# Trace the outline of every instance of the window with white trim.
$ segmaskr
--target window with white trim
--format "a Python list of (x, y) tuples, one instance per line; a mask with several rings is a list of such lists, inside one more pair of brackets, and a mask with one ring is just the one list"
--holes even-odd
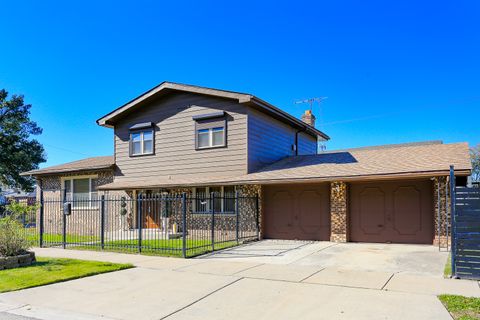
[(203, 119), (199, 119), (195, 120), (195, 146), (197, 150), (213, 148), (226, 147), (227, 143), (227, 138), (226, 134), (227, 128), (227, 122), (225, 117), (209, 119), (211, 118)]
[(149, 130), (133, 131), (130, 134), (130, 155), (132, 156), (145, 155), (149, 155), (154, 153), (154, 133), (153, 129), (147, 129)]
[(67, 178), (63, 180), (63, 184), (65, 195), (65, 201), (72, 201), (72, 208), (93, 208), (97, 207), (98, 194), (96, 187), (96, 177), (80, 177), (78, 178)]
[[(212, 209), (215, 208), (215, 213), (224, 214), (235, 214), (235, 186), (213, 186), (211, 187), (199, 187), (193, 188), (193, 213), (202, 214), (206, 214), (211, 213)], [(214, 201), (212, 196), (212, 195), (215, 195)]]
[(225, 146), (225, 127), (213, 127), (215, 128), (203, 129), (197, 129), (197, 148), (200, 149), (204, 148), (221, 147)]

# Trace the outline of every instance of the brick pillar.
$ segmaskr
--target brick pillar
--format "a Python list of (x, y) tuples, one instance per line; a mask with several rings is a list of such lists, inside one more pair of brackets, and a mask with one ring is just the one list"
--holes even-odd
[[(438, 246), (440, 241), (441, 247), (446, 247), (447, 243), (447, 237), (446, 230), (447, 226), (446, 211), (449, 214), (450, 199), (449, 194), (449, 190), (446, 190), (446, 186), (448, 188), (449, 184), (446, 176), (439, 177), (435, 177), (433, 182), (434, 202), (434, 232), (435, 236), (434, 239), (433, 244)], [(448, 216), (449, 232), (449, 239), (451, 234), (451, 220)], [(439, 226), (438, 221), (439, 221), (438, 217), (440, 211), (440, 233), (438, 229)]]
[(347, 208), (347, 184), (344, 182), (337, 181), (339, 182), (332, 182), (331, 185), (330, 201), (331, 221), (331, 232), (330, 241), (337, 242), (347, 242), (348, 238), (348, 231)]
[[(262, 185), (239, 185), (236, 190), (238, 191), (240, 197), (255, 197), (258, 193), (259, 197), (259, 215), (258, 219), (259, 227), (259, 238), (263, 240), (264, 231), (263, 214), (263, 204), (262, 200), (263, 196), (263, 190)], [(243, 210), (249, 214), (255, 214), (255, 209), (254, 205), (255, 205), (253, 201), (240, 201), (240, 210)], [(243, 219), (252, 219), (253, 222), (253, 215)], [(245, 227), (248, 230), (249, 227), (245, 225)], [(242, 205), (247, 207), (242, 207)]]

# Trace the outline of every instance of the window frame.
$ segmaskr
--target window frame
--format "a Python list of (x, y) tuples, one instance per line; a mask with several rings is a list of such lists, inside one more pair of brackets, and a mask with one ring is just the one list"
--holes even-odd
[[(92, 193), (97, 193), (97, 200), (98, 200), (98, 190), (93, 191), (92, 184), (93, 180), (98, 179), (98, 175), (83, 175), (81, 176), (67, 176), (61, 178), (61, 186), (62, 198), (66, 202), (72, 202), (72, 209), (76, 210), (83, 209), (98, 209), (98, 201), (97, 201), (93, 201), (92, 197)], [(84, 179), (88, 179), (89, 191), (88, 206), (74, 206), (75, 201), (73, 201), (74, 193), (74, 180), (82, 180)], [(65, 191), (65, 183), (69, 180), (70, 188), (70, 192), (71, 196), (70, 199), (67, 198), (68, 196)]]
[[(192, 187), (192, 214), (199, 215), (211, 215), (210, 200), (211, 195), (210, 188), (216, 188), (220, 187), (220, 193), (221, 193), (220, 197), (222, 198), (221, 205), (221, 211), (216, 210), (214, 214), (231, 215), (235, 215), (235, 209), (232, 211), (225, 211), (225, 186), (207, 186), (203, 187)], [(206, 192), (206, 201), (207, 199), (206, 207), (206, 211), (197, 211), (196, 206), (197, 196), (196, 198), (197, 192), (197, 188), (205, 188)], [(237, 190), (236, 186), (232, 186), (234, 190), (235, 194)], [(236, 208), (236, 203), (237, 199), (233, 198), (235, 206)]]
[[(194, 133), (195, 147), (196, 150), (206, 150), (210, 149), (223, 148), (227, 147), (227, 122), (225, 117), (220, 118), (206, 119), (201, 119), (195, 120), (195, 129)], [(219, 145), (213, 145), (213, 134), (214, 130), (221, 128), (223, 132), (223, 143)], [(208, 146), (199, 146), (199, 134), (201, 130), (208, 130)]]
[[(153, 155), (155, 154), (155, 131), (153, 127), (148, 127), (150, 128), (132, 129), (130, 130), (129, 135), (129, 153), (130, 157), (135, 157)], [(134, 153), (134, 149), (133, 144), (134, 146), (133, 135), (136, 134), (140, 134), (140, 143), (141, 153)], [(150, 152), (144, 152), (145, 145), (145, 141), (152, 141), (152, 151)], [(152, 136), (152, 140), (145, 140), (144, 137), (144, 133), (146, 132), (150, 132)]]

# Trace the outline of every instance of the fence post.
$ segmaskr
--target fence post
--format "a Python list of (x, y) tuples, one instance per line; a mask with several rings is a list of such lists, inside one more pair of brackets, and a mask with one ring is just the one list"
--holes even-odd
[(437, 193), (437, 221), (438, 245), (438, 249), (440, 252), (441, 248), (441, 203), (440, 184), (440, 177), (437, 177), (436, 179)]
[(66, 227), (67, 221), (67, 216), (64, 211), (65, 205), (67, 199), (66, 198), (67, 192), (65, 188), (63, 193), (62, 210), (62, 222), (63, 226), (62, 235), (62, 245), (63, 249), (66, 249), (66, 239), (67, 225)]
[(40, 199), (39, 218), (39, 225), (40, 223), (39, 230), (39, 245), (41, 249), (43, 247), (43, 243), (44, 225), (44, 198), (43, 189), (41, 185), (40, 188)]
[(138, 233), (138, 250), (140, 254), (142, 250), (142, 223), (143, 225), (142, 208), (143, 204), (142, 201), (143, 195), (141, 194), (137, 196), (137, 208), (138, 212), (137, 217), (138, 217), (137, 221)]
[(215, 193), (211, 193), (210, 197), (211, 205), (211, 233), (212, 247), (212, 251), (216, 250), (215, 249), (215, 244), (214, 246), (215, 240)]
[(100, 215), (101, 223), (101, 227), (100, 225), (101, 232), (100, 236), (101, 240), (101, 249), (104, 250), (105, 242), (105, 196), (103, 195), (102, 194), (101, 199)]
[(446, 224), (445, 222), (446, 228), (446, 244), (447, 252), (449, 249), (449, 223), (448, 206), (448, 194), (449, 192), (447, 183), (445, 183), (445, 218)]
[(186, 241), (187, 223), (186, 218), (187, 210), (186, 206), (187, 202), (186, 194), (185, 191), (182, 195), (182, 254), (183, 258), (186, 258)]
[(257, 240), (259, 240), (260, 236), (259, 237), (260, 231), (259, 213), (259, 197), (258, 192), (255, 197), (255, 202), (256, 220), (256, 228), (257, 236), (256, 234)]
[(236, 239), (237, 245), (239, 242), (239, 196), (238, 189), (235, 193), (235, 205), (236, 223)]
[(456, 238), (456, 221), (455, 200), (456, 202), (455, 195), (456, 197), (455, 188), (455, 182), (454, 167), (452, 164), (450, 167), (450, 199), (451, 197), (450, 206), (451, 221), (452, 223), (451, 234), (452, 238), (451, 245), (451, 260), (452, 278), (456, 278), (456, 251), (456, 247), (457, 243)]

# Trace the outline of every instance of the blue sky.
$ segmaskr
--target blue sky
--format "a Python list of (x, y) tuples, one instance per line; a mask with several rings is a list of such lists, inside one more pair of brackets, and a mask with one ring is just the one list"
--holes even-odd
[(320, 111), (316, 105), (313, 112), (321, 116), (321, 129), (331, 136), (328, 149), (439, 139), (449, 142), (467, 141), (472, 145), (480, 143), (480, 1), (438, 1), (264, 1), (206, 1), (202, 2), (171, 1), (3, 1), (1, 8), (0, 86), (11, 93), (24, 94), (27, 103), (33, 104), (32, 117), (45, 131), (39, 138), (46, 148), (48, 160), (42, 167), (92, 156), (113, 154), (113, 131), (96, 125), (95, 120), (127, 101), (165, 80), (252, 93), (299, 117), (306, 107), (294, 104), (295, 100), (318, 96), (328, 96)]

